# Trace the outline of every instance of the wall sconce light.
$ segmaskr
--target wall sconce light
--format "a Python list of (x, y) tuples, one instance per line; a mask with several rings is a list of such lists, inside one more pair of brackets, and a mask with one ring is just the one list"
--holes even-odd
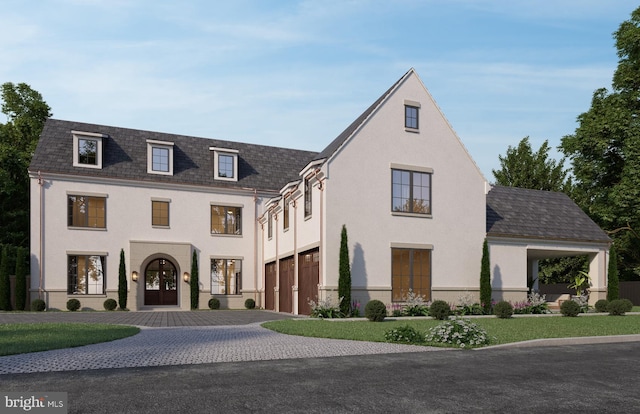
[(184, 272), (183, 276), (183, 280), (187, 283), (189, 283), (190, 279), (190, 274), (188, 272)]
[(138, 273), (137, 271), (133, 271), (131, 275), (131, 277), (132, 281), (137, 282), (138, 280)]

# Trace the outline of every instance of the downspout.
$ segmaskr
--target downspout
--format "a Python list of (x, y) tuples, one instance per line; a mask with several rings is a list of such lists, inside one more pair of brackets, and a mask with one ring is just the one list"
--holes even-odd
[(254, 302), (258, 302), (257, 298), (258, 284), (258, 252), (257, 248), (258, 246), (257, 242), (258, 222), (258, 202), (257, 191), (258, 190), (254, 189), (254, 241), (254, 298)]
[[(291, 200), (290, 204), (291, 204), (294, 209), (293, 237), (294, 247), (294, 271), (295, 285), (299, 287), (299, 281), (298, 268), (299, 264), (298, 260), (297, 237), (297, 204), (296, 200)], [(298, 302), (298, 308), (295, 313), (299, 315), (299, 310), (300, 306), (299, 299)]]
[(39, 266), (39, 299), (43, 299), (43, 275), (44, 259), (43, 255), (44, 247), (44, 230), (43, 226), (44, 218), (44, 186), (45, 182), (42, 176), (40, 171), (38, 171), (38, 184), (40, 187), (40, 200), (39, 223), (39, 257), (40, 261)]
[(273, 227), (275, 224), (275, 252), (276, 274), (276, 287), (278, 294), (277, 301), (274, 293), (274, 307), (277, 308), (277, 312), (280, 312), (280, 300), (279, 296), (280, 288), (280, 274), (279, 270), (280, 266), (279, 253), (279, 243), (277, 221), (277, 213), (275, 216), (273, 213), (273, 208), (270, 208), (270, 212), (271, 216), (275, 221), (275, 223), (268, 223), (268, 225), (271, 224), (271, 228), (273, 232)]
[[(326, 280), (325, 276), (323, 272), (323, 263), (324, 259), (323, 250), (323, 245), (324, 215), (323, 202), (324, 192), (323, 194), (324, 186), (324, 179), (317, 181), (319, 182), (318, 187), (320, 191), (320, 221), (319, 219), (320, 226), (320, 230), (319, 261), (319, 273), (323, 279), (323, 285), (327, 286), (326, 285)], [(317, 168), (315, 175), (316, 175), (321, 171)]]

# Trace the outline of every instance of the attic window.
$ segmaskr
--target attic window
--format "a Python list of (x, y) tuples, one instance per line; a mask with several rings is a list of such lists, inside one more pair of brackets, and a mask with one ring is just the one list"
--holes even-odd
[(417, 132), (419, 128), (419, 115), (420, 103), (412, 101), (406, 100), (404, 101), (405, 123), (405, 130), (413, 132)]
[(226, 181), (238, 181), (238, 150), (224, 148), (210, 147), (209, 149), (213, 151), (214, 161), (214, 179)]
[(173, 143), (165, 141), (147, 140), (147, 172), (152, 174), (173, 175)]
[(108, 136), (103, 134), (77, 131), (72, 131), (73, 137), (73, 167), (94, 168), (101, 169), (102, 167), (103, 138)]

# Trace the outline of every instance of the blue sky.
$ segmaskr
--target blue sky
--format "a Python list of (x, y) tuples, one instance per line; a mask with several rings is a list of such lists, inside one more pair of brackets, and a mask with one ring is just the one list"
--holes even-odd
[(55, 118), (141, 129), (320, 151), (410, 68), (414, 67), (488, 180), (494, 180), (490, 170), (499, 168), (498, 156), (528, 135), (535, 150), (546, 140), (555, 148), (563, 136), (575, 132), (577, 116), (588, 109), (594, 89), (609, 86), (618, 60), (612, 34), (639, 4), (629, 0), (422, 0), (332, 0), (298, 1), (276, 0), (193, 1), (133, 0), (4, 0), (0, 20), (0, 82), (26, 82), (43, 95)]

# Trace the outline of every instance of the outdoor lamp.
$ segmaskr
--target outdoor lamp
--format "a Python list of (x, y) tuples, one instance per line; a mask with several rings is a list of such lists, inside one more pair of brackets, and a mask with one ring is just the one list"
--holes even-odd
[(184, 272), (183, 276), (183, 280), (187, 283), (189, 283), (190, 277), (189, 273), (188, 272)]
[(137, 271), (133, 271), (131, 275), (131, 277), (132, 281), (137, 282), (138, 280), (138, 273)]

